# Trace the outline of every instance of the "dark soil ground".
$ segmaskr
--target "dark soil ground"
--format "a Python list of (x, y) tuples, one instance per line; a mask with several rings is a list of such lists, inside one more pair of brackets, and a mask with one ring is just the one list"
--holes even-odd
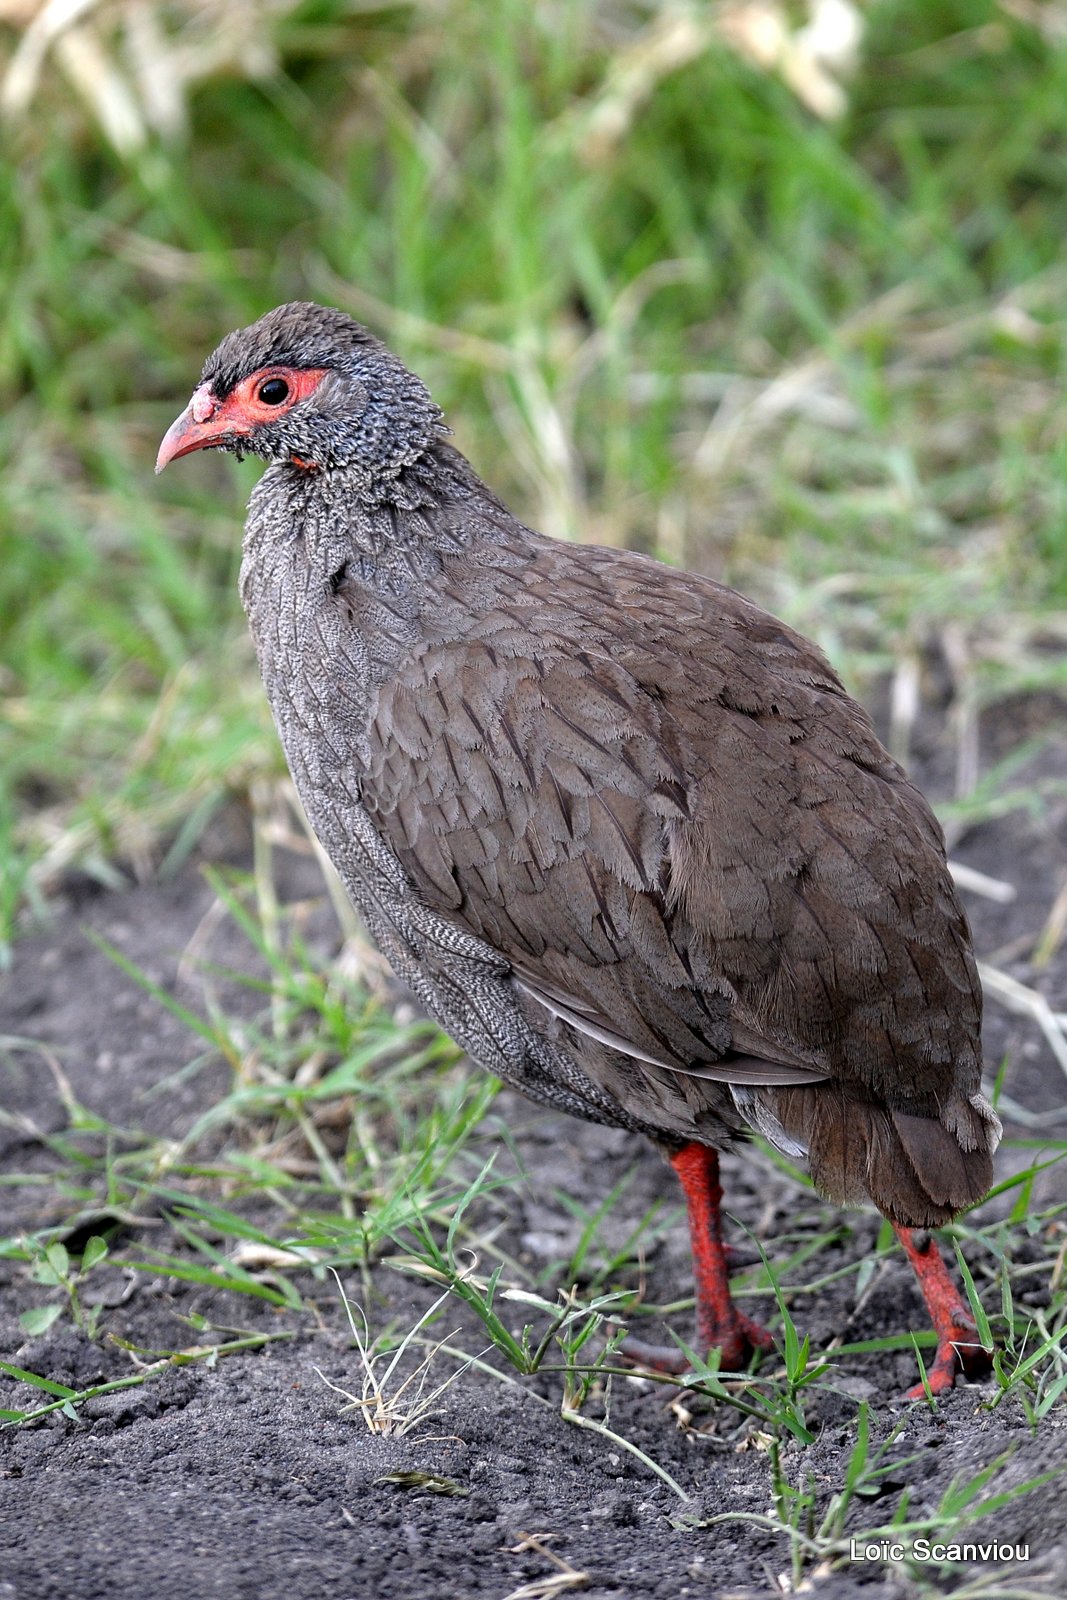
[[(21, 1262), (0, 1260), (0, 1355), (15, 1365), (76, 1388), (131, 1374), (133, 1358), (106, 1335), (149, 1349), (183, 1349), (192, 1339), (184, 1317), (197, 1312), (218, 1327), (291, 1333), (292, 1338), (217, 1362), (168, 1367), (147, 1383), (0, 1433), (0, 1600), (192, 1600), (213, 1595), (268, 1600), (549, 1597), (572, 1589), (592, 1600), (780, 1594), (791, 1556), (784, 1534), (756, 1522), (711, 1520), (726, 1512), (765, 1515), (772, 1509), (769, 1441), (731, 1409), (694, 1398), (687, 1418), (648, 1380), (615, 1379), (610, 1396), (610, 1428), (666, 1468), (689, 1497), (684, 1501), (632, 1453), (561, 1418), (558, 1381), (542, 1376), (507, 1384), (473, 1368), (457, 1377), (432, 1420), (403, 1438), (374, 1435), (319, 1375), (358, 1391), (358, 1363), (334, 1284), (296, 1278), (311, 1310), (303, 1314), (163, 1276), (123, 1272), (120, 1257), (145, 1245), (181, 1248), (156, 1219), (115, 1244), (115, 1257), (91, 1281), (104, 1306), (95, 1342), (62, 1318), (41, 1336), (27, 1339), (17, 1315), (48, 1297)], [(120, 895), (75, 893), (51, 930), (24, 939), (0, 994), (0, 1035), (46, 1043), (78, 1103), (117, 1124), (179, 1135), (229, 1084), (221, 1065), (178, 1079), (200, 1042), (88, 939), (94, 928), (169, 988), (211, 896), (201, 877), (194, 871)], [(870, 1528), (890, 1518), (907, 1486), (911, 1517), (935, 1511), (953, 1480), (1006, 1457), (986, 1492), (1006, 1490), (1066, 1462), (1067, 1434), (1061, 1412), (1032, 1433), (1014, 1400), (991, 1410), (992, 1383), (963, 1384), (934, 1411), (899, 1399), (916, 1374), (913, 1355), (847, 1356), (809, 1408), (816, 1443), (785, 1445), (784, 1466), (794, 1485), (810, 1479), (820, 1509), (840, 1486), (855, 1441), (856, 1401), (869, 1399), (875, 1442), (906, 1418), (889, 1459), (908, 1459), (850, 1513), (850, 1527)], [(1009, 905), (967, 895), (979, 952), (1067, 1009), (1067, 945), (1039, 972), (1025, 964), (1067, 874), (1067, 741), (1060, 707), (1002, 715), (982, 733), (987, 765), (1037, 730), (1044, 740), (1011, 782), (1046, 785), (1045, 803), (970, 827), (952, 846), (955, 858), (1016, 886)], [(675, 1204), (669, 1171), (625, 1135), (552, 1116), (502, 1094), (476, 1138), (488, 1152), (506, 1120), (529, 1178), (507, 1191), (507, 1242), (516, 1258), (564, 1258), (575, 1225), (554, 1197), (560, 1190), (592, 1206), (633, 1170), (607, 1226), (625, 1236), (659, 1193)], [(78, 1209), (49, 1179), (57, 1164), (43, 1140), (66, 1129), (70, 1114), (42, 1053), (12, 1045), (0, 1070), (7, 1122), (0, 1127), (4, 1235), (52, 1223)], [(972, 1537), (1029, 1546), (1030, 1558), (982, 1593), (1067, 1594), (1067, 1487), (1061, 1478), (1007, 1503), (974, 1526)], [(902, 1256), (880, 1263), (857, 1312), (854, 1280), (841, 1278), (793, 1307), (816, 1348), (922, 1326), (922, 1307)], [(1038, 1131), (1064, 1138), (1064, 1076), (1033, 1021), (990, 1003), (985, 1050), (991, 1070), (1006, 1056), (1005, 1089), (1015, 1103), (1046, 1116)], [(802, 1197), (760, 1155), (726, 1157), (728, 1207), (775, 1252), (776, 1236), (827, 1226), (825, 1208)], [(809, 1569), (808, 1584), (816, 1595), (903, 1597), (920, 1591), (903, 1569), (856, 1563)], [(372, 1271), (372, 1322), (410, 1327), (435, 1296), (426, 1285), (383, 1264)], [(652, 1299), (663, 1303), (688, 1292), (687, 1248), (680, 1224), (649, 1255)], [(839, 1265), (871, 1254), (879, 1228), (875, 1215), (849, 1213), (838, 1245)], [(230, 924), (216, 931), (209, 957), (224, 966), (251, 962), (246, 941)], [(487, 1342), (459, 1304), (440, 1327), (471, 1352)], [(29, 1407), (43, 1397), (0, 1377), (0, 1407)], [(929, 1581), (944, 1593), (989, 1569), (968, 1563)], [(1062, 1167), (1050, 1170), (1034, 1191), (1044, 1204), (1067, 1193)], [(919, 761), (943, 791), (945, 752), (933, 739)], [(402, 1473), (439, 1474), (452, 1494), (394, 1480)], [(1001, 1177), (1040, 1152), (1005, 1148)], [(226, 1000), (249, 1010), (262, 996), (237, 989)], [(587, 1414), (602, 1421), (605, 1400), (594, 1395)], [(295, 863), (291, 894), (307, 888)], [(182, 996), (196, 1007), (195, 978)], [(686, 1312), (671, 1323), (688, 1336)]]

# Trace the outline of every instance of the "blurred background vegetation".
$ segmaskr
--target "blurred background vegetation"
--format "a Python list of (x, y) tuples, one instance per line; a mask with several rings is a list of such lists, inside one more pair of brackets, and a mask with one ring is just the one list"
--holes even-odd
[[(221, 804), (282, 767), (234, 593), (244, 504), (258, 466), (207, 456), (156, 483), (154, 449), (220, 335), (286, 298), (311, 297), (342, 306), (372, 325), (426, 378), (476, 465), (526, 519), (559, 536), (632, 544), (734, 581), (820, 641), (861, 693), (887, 673), (901, 753), (930, 661), (969, 708), (1037, 687), (1067, 687), (1067, 416), (1062, 399), (1067, 322), (1067, 5), (1047, 0), (721, 0), (417, 0), (392, 6), (342, 0), (0, 0), (0, 536), (0, 938), (76, 869), (108, 882), (178, 865)], [(961, 759), (958, 791), (977, 776)]]

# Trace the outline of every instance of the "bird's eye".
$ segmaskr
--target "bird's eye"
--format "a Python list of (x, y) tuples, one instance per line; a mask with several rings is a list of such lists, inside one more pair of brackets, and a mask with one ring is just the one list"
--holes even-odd
[(279, 406), (289, 397), (290, 389), (288, 383), (281, 378), (273, 377), (265, 380), (258, 388), (257, 397), (260, 402), (269, 406)]

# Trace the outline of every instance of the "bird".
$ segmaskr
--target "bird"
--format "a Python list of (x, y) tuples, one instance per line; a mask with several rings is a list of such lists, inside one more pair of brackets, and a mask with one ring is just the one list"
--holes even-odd
[[(521, 523), (460, 453), (425, 384), (369, 330), (340, 309), (292, 301), (223, 337), (161, 445), (155, 470), (200, 449), (255, 454), (268, 464), (248, 503), (239, 585), (270, 706), (301, 804), (370, 934), (404, 985), (474, 1061), (539, 1104), (643, 1136), (667, 1158), (685, 1193), (694, 1271), (698, 1343), (722, 1371), (743, 1371), (774, 1341), (731, 1297), (719, 1154), (758, 1133), (793, 1162), (806, 1162), (817, 1191), (840, 1205), (872, 1203), (890, 1222), (915, 1272), (937, 1339), (932, 1362), (908, 1397), (950, 1390), (960, 1371), (979, 1376), (991, 1358), (931, 1232), (988, 1193), (1001, 1123), (981, 1088), (981, 990), (970, 937), (933, 812), (818, 648), (734, 589), (635, 552), (550, 538)], [(635, 1359), (676, 1372), (687, 1364), (678, 1350), (632, 1346)]]

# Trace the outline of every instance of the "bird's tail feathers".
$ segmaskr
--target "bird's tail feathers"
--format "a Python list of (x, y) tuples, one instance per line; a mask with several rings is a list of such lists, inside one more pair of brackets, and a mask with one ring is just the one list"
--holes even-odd
[(735, 1090), (734, 1097), (745, 1120), (792, 1158), (806, 1152), (814, 1185), (829, 1198), (846, 1205), (872, 1201), (890, 1220), (911, 1227), (938, 1227), (984, 1196), (992, 1183), (992, 1157), (1001, 1136), (1001, 1123), (983, 1094), (953, 1094), (934, 1116), (863, 1099), (851, 1086), (839, 1082), (807, 1086)]

